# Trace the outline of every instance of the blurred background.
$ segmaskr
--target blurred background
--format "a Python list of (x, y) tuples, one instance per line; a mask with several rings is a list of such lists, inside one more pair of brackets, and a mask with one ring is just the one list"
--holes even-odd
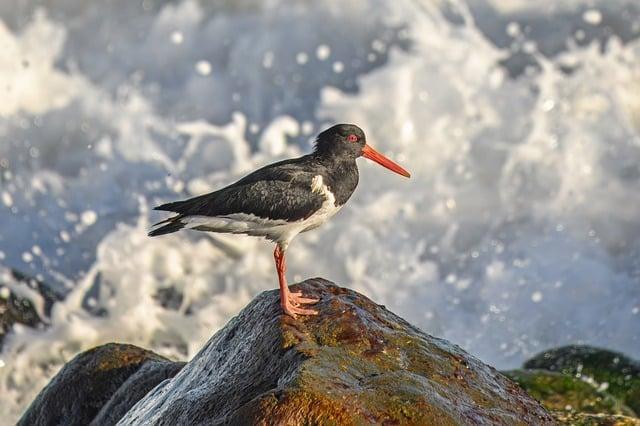
[(209, 192), (266, 163), (309, 152), (314, 135), (334, 122), (351, 122), (363, 127), (371, 144), (404, 165), (414, 175), (407, 181), (361, 160), (361, 183), (349, 205), (326, 226), (297, 238), (289, 251), (290, 282), (318, 275), (361, 292), (432, 334), (448, 339), (497, 368), (512, 368), (540, 350), (569, 343), (588, 343), (639, 357), (640, 351), (640, 6), (636, 0), (425, 0), (287, 1), (279, 0), (159, 1), (14, 0), (0, 3), (0, 300), (32, 309), (28, 322), (7, 325), (0, 355), (0, 421), (12, 422), (63, 363), (80, 351), (109, 341), (130, 342), (182, 361), (193, 356), (200, 346), (259, 292), (277, 287), (270, 243), (255, 238), (184, 232), (152, 240), (145, 235), (151, 223), (165, 216), (149, 210), (159, 203)]

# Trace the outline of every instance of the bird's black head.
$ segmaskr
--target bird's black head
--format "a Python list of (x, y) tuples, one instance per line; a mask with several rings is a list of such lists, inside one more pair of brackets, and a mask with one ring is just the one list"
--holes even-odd
[(358, 126), (350, 124), (337, 124), (319, 134), (315, 143), (315, 152), (321, 155), (345, 157), (354, 159), (362, 155), (362, 151), (366, 143), (366, 138), (364, 132)]
[(378, 152), (366, 143), (366, 138), (364, 132), (358, 126), (351, 124), (338, 124), (320, 133), (316, 140), (314, 153), (326, 158), (354, 160), (361, 156), (371, 160), (397, 173), (406, 177), (410, 177), (410, 174), (403, 168)]

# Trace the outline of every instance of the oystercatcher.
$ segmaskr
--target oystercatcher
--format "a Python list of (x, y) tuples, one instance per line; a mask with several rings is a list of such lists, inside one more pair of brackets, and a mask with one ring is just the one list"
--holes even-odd
[(298, 158), (281, 161), (256, 170), (235, 183), (211, 193), (186, 200), (159, 205), (155, 210), (174, 212), (178, 214), (154, 225), (160, 227), (150, 231), (149, 236), (157, 236), (175, 232), (184, 228), (202, 231), (241, 234), (264, 237), (276, 243), (274, 258), (279, 280), (281, 304), (283, 311), (294, 318), (298, 315), (315, 315), (316, 311), (304, 306), (316, 303), (317, 299), (306, 297), (300, 293), (289, 291), (285, 275), (285, 253), (290, 242), (298, 234), (318, 227), (338, 212), (351, 196), (358, 184), (359, 176), (356, 160), (361, 155), (405, 177), (411, 177), (407, 171), (366, 144), (365, 134), (358, 126), (350, 124), (338, 124), (320, 133), (316, 139), (313, 152)]

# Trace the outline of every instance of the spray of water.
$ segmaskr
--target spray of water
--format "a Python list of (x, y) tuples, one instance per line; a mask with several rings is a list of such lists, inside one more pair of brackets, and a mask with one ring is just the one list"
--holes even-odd
[[(204, 236), (187, 232), (154, 239), (145, 236), (150, 222), (160, 217), (148, 210), (157, 203), (199, 194), (229, 183), (259, 165), (308, 151), (311, 137), (328, 122), (354, 122), (366, 130), (370, 143), (411, 169), (412, 180), (402, 180), (360, 159), (361, 183), (349, 205), (326, 226), (293, 241), (289, 260), (291, 280), (320, 275), (360, 291), (431, 333), (450, 339), (480, 358), (501, 368), (514, 366), (536, 351), (573, 342), (591, 343), (637, 355), (640, 351), (640, 136), (640, 42), (626, 33), (603, 40), (595, 30), (613, 15), (606, 1), (596, 10), (575, 2), (562, 9), (531, 8), (519, 1), (488, 3), (381, 1), (331, 2), (229, 2), (214, 7), (191, 0), (168, 4), (117, 2), (101, 5), (67, 1), (51, 7), (0, 12), (0, 74), (5, 92), (0, 110), (0, 265), (10, 290), (31, 298), (42, 313), (44, 302), (33, 289), (8, 277), (8, 268), (19, 269), (49, 283), (65, 300), (55, 304), (44, 328), (15, 327), (0, 355), (0, 418), (13, 422), (61, 365), (80, 350), (109, 341), (131, 342), (181, 360), (190, 358), (206, 339), (259, 292), (276, 286), (269, 243), (239, 236)], [(533, 40), (526, 25), (539, 19), (595, 29)], [(529, 66), (520, 69), (512, 63), (523, 54)]]

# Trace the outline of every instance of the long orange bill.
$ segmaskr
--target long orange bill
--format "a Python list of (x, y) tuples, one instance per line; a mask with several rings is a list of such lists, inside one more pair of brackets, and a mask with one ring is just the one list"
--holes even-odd
[(399, 165), (386, 157), (368, 145), (366, 143), (362, 151), (362, 155), (366, 158), (371, 160), (379, 164), (392, 171), (408, 178), (410, 177), (410, 173), (403, 168)]

